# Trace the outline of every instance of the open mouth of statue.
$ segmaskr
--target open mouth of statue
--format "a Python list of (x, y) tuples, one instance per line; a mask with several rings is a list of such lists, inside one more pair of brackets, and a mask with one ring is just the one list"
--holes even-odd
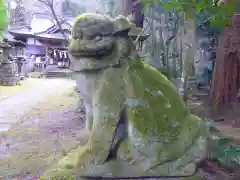
[(70, 51), (69, 53), (73, 56), (78, 57), (101, 57), (111, 55), (111, 54), (113, 50), (113, 46), (109, 46), (111, 47), (106, 47), (99, 49), (92, 49), (80, 50), (73, 52)]

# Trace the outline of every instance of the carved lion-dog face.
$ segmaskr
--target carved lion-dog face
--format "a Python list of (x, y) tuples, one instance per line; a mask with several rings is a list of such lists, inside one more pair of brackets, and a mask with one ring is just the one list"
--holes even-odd
[(105, 68), (111, 65), (119, 64), (119, 62), (122, 57), (126, 57), (129, 53), (131, 48), (131, 44), (129, 36), (129, 31), (135, 26), (125, 17), (120, 15), (115, 19), (99, 14), (87, 13), (79, 16), (76, 20), (72, 30), (72, 37), (68, 49), (71, 61), (73, 65), (73, 70), (76, 71), (89, 70), (96, 69)]

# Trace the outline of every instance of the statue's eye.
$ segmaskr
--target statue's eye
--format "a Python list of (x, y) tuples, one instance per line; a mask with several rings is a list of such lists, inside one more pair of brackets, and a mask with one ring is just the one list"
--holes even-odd
[(104, 36), (111, 36), (113, 34), (109, 32), (105, 32), (101, 34)]
[(95, 40), (98, 41), (102, 40), (102, 37), (98, 35), (98, 36), (95, 37)]
[(82, 31), (73, 29), (72, 34), (72, 38), (75, 39), (82, 39), (82, 34), (83, 36)]

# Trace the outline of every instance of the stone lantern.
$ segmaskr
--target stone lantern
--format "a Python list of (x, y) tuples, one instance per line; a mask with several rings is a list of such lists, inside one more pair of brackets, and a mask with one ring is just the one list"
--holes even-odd
[(17, 85), (18, 81), (18, 79), (16, 73), (14, 69), (14, 64), (10, 59), (9, 55), (11, 46), (7, 43), (3, 42), (0, 42), (0, 85), (11, 86), (13, 86)]
[(9, 59), (8, 58), (11, 46), (7, 43), (3, 42), (0, 42), (0, 63), (5, 63), (9, 61)]

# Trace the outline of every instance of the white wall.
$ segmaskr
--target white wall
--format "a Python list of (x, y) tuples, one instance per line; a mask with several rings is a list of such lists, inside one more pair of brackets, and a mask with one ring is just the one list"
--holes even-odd
[(32, 45), (43, 45), (41, 42), (33, 38), (29, 38), (28, 37), (27, 44)]

